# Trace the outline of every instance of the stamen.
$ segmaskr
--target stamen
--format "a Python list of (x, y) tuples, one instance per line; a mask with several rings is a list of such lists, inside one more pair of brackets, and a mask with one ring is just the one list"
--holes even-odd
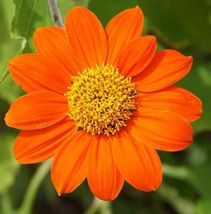
[(97, 66), (94, 68), (88, 68), (78, 75), (72, 78), (72, 84), (65, 95), (68, 99), (68, 105), (69, 109), (68, 116), (75, 121), (78, 128), (78, 130), (84, 130), (92, 134), (92, 135), (97, 134), (113, 135), (123, 127), (126, 126), (126, 121), (129, 120), (132, 114), (135, 110), (134, 99), (136, 92), (130, 78), (126, 78), (120, 74), (118, 70), (111, 65), (103, 65), (101, 66)]

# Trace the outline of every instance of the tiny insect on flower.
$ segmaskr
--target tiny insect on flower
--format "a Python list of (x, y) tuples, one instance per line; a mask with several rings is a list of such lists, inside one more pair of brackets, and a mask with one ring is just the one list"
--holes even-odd
[(86, 179), (90, 188), (94, 195), (103, 200), (112, 200), (117, 197), (125, 181), (137, 189), (144, 191), (154, 191), (159, 187), (162, 181), (162, 166), (156, 150), (169, 151), (177, 151), (185, 149), (191, 144), (193, 134), (190, 122), (198, 119), (202, 112), (202, 105), (200, 99), (190, 92), (173, 85), (188, 73), (192, 65), (192, 57), (187, 57), (174, 50), (167, 50), (157, 51), (155, 36), (141, 36), (143, 25), (143, 13), (139, 7), (128, 9), (115, 16), (104, 29), (95, 15), (87, 9), (80, 7), (75, 7), (67, 13), (65, 27), (47, 27), (37, 29), (34, 34), (34, 43), (38, 53), (18, 55), (9, 61), (10, 74), (14, 80), (27, 94), (16, 100), (11, 106), (5, 118), (6, 125), (22, 130), (15, 142), (14, 151), (15, 157), (19, 162), (24, 164), (41, 162), (53, 157), (51, 173), (52, 181), (59, 195), (71, 192), (75, 189)]

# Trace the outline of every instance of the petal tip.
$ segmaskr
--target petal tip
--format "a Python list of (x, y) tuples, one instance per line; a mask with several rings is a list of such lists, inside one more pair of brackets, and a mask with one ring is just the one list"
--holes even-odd
[(79, 13), (83, 12), (82, 13), (86, 11), (87, 13), (87, 11), (90, 12), (92, 12), (90, 10), (84, 7), (80, 6), (76, 6), (74, 7), (68, 11), (68, 12), (66, 17), (67, 19), (67, 15), (68, 16), (73, 13), (76, 13), (81, 12)]
[(133, 8), (139, 13), (141, 13), (142, 16), (143, 14), (143, 12), (139, 5), (137, 5)]
[[(58, 184), (58, 180), (57, 182), (54, 175), (53, 177), (53, 173), (51, 172), (51, 181), (59, 197), (60, 196), (63, 194), (62, 187), (62, 186)], [(53, 164), (51, 170), (52, 172), (53, 166)]]
[(147, 37), (150, 41), (151, 39), (151, 43), (153, 43), (157, 42), (157, 38), (153, 35), (147, 35), (149, 36), (144, 36)]
[(194, 57), (190, 56), (185, 57), (187, 58), (187, 63), (190, 63), (192, 66), (193, 60), (193, 58)]
[(12, 124), (12, 122), (10, 121), (12, 121), (10, 116), (9, 111), (8, 111), (5, 116), (4, 119), (5, 123), (7, 126), (11, 126)]

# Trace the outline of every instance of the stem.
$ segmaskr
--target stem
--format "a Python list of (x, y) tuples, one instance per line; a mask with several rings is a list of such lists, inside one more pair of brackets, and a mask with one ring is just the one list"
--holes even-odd
[(57, 0), (48, 0), (49, 10), (50, 8), (51, 15), (56, 26), (61, 27), (65, 26), (64, 25), (61, 15), (60, 11), (58, 7)]
[(103, 201), (96, 198), (95, 197), (91, 205), (87, 210), (85, 213), (86, 214), (93, 214), (97, 213), (98, 210), (100, 212), (98, 213), (105, 214), (109, 214), (113, 213), (111, 211), (110, 202), (106, 201)]
[(34, 200), (39, 187), (41, 183), (47, 174), (49, 170), (51, 162), (49, 161), (45, 161), (47, 162), (42, 163), (37, 170), (28, 187), (26, 193), (24, 197), (24, 200), (20, 208), (19, 208), (17, 213), (20, 214), (27, 214), (31, 213)]
[(8, 74), (8, 70), (6, 65), (4, 71), (4, 72), (2, 76), (1, 78), (0, 76), (0, 83), (4, 81), (4, 80)]

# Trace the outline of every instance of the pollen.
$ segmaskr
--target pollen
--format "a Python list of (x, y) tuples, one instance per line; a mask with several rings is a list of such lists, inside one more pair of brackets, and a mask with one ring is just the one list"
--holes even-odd
[(110, 65), (102, 65), (91, 68), (87, 68), (82, 72), (77, 75), (72, 77), (72, 83), (68, 89), (67, 93), (65, 95), (68, 100), (68, 109), (69, 107), (68, 115), (70, 119), (74, 120), (79, 130), (84, 130), (93, 135), (96, 134), (113, 135), (123, 127), (126, 126), (126, 121), (129, 120), (133, 112), (136, 110), (135, 105), (134, 98), (136, 94), (136, 90), (134, 88), (134, 83), (131, 82), (131, 78), (127, 78), (123, 76), (119, 73), (118, 69)]

